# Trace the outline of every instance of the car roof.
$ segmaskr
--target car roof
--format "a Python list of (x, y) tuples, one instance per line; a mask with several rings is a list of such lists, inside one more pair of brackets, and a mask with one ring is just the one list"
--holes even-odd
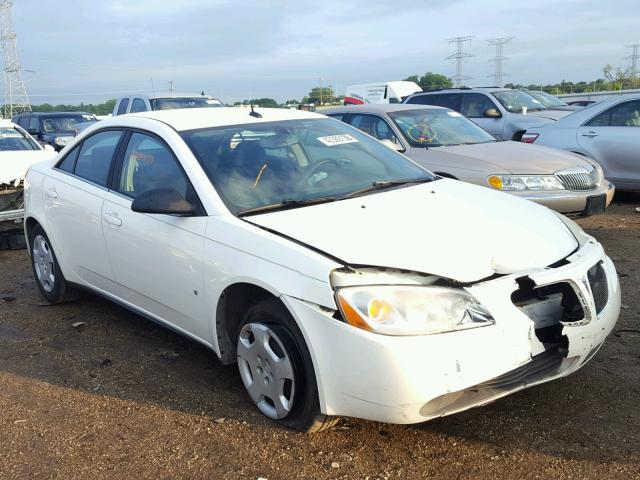
[(345, 113), (385, 113), (410, 110), (436, 109), (443, 110), (447, 110), (445, 107), (416, 104), (365, 104), (363, 105), (353, 105), (324, 109), (316, 112), (322, 114)]
[(95, 115), (90, 113), (81, 111), (61, 111), (63, 112), (57, 111), (59, 112), (22, 112), (15, 115), (16, 117), (21, 116), (29, 115), (40, 116), (56, 116), (79, 115)]
[(470, 87), (448, 88), (423, 92), (417, 92), (411, 96), (417, 96), (444, 93), (456, 93), (467, 92), (480, 91), (487, 92), (508, 91), (512, 91), (517, 89), (512, 89), (494, 86), (488, 86), (484, 87)]
[(0, 119), (0, 128), (10, 128), (17, 127), (17, 125), (10, 120), (6, 119)]
[(151, 100), (155, 99), (174, 98), (194, 98), (199, 97), (206, 99), (218, 99), (215, 97), (207, 94), (203, 95), (200, 93), (188, 93), (182, 92), (168, 91), (166, 92), (159, 92), (151, 94), (145, 93), (133, 93), (126, 95), (121, 95), (119, 99), (126, 98), (136, 98), (134, 97), (145, 98)]
[(322, 119), (326, 117), (316, 113), (298, 110), (270, 108), (253, 108), (258, 113), (263, 117), (259, 118), (250, 115), (250, 108), (227, 107), (219, 108), (200, 108), (178, 109), (143, 112), (112, 117), (101, 121), (100, 124), (106, 126), (119, 126), (123, 120), (134, 117), (151, 119), (164, 123), (178, 131), (194, 130), (204, 128), (221, 127), (247, 124), (266, 123), (276, 121), (311, 119)]

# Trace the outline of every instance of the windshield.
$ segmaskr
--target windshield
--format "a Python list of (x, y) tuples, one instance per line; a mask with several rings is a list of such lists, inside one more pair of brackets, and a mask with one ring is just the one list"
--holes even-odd
[(502, 91), (498, 91), (492, 92), (493, 96), (499, 101), (506, 110), (513, 113), (523, 113), (523, 106), (528, 111), (537, 111), (546, 109), (546, 107), (538, 100), (527, 93), (517, 90), (506, 90)]
[(0, 151), (15, 151), (36, 150), (40, 150), (40, 147), (33, 141), (27, 137), (17, 129), (4, 127), (5, 128), (0, 128)]
[(197, 108), (202, 108), (223, 107), (222, 103), (219, 100), (205, 97), (193, 97), (189, 98), (183, 97), (181, 98), (159, 98), (151, 100), (151, 106), (152, 110), (167, 110), (174, 109)]
[(413, 146), (418, 147), (428, 146), (432, 147), (495, 142), (496, 140), (493, 136), (459, 113), (450, 110), (430, 109), (416, 109), (389, 113), (389, 115), (399, 128), (408, 142)]
[(542, 91), (528, 91), (528, 93), (536, 99), (540, 101), (543, 105), (549, 108), (556, 107), (564, 107), (569, 105), (558, 98), (546, 92)]
[(433, 175), (374, 139), (347, 125), (332, 119), (308, 119), (241, 125), (233, 127), (221, 127), (185, 132), (181, 135), (190, 147), (228, 208), (235, 214), (248, 210), (279, 203), (296, 203), (328, 198), (336, 200), (343, 196), (372, 186), (396, 180), (434, 179)]
[(60, 116), (42, 117), (41, 119), (43, 132), (47, 133), (58, 132), (66, 132), (70, 131), (75, 132), (75, 128), (76, 124), (96, 120), (95, 116), (91, 115), (74, 115), (64, 116)]

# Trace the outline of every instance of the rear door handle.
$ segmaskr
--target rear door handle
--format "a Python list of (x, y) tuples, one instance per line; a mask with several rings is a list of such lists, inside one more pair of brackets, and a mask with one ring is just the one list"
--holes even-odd
[(122, 220), (115, 214), (108, 212), (104, 212), (103, 214), (103, 218), (106, 222), (115, 226), (121, 226), (122, 224)]
[(599, 134), (593, 131), (589, 131), (582, 134), (582, 136), (589, 137), (597, 137)]
[(51, 187), (52, 188), (48, 188), (46, 192), (47, 196), (48, 196), (52, 198), (58, 198), (58, 194), (55, 188)]

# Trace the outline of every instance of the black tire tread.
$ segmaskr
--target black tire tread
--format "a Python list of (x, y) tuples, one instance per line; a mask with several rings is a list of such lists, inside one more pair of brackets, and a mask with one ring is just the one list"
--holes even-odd
[(31, 247), (33, 244), (33, 240), (38, 233), (40, 233), (48, 240), (50, 248), (52, 249), (55, 263), (56, 273), (56, 282), (55, 293), (51, 292), (47, 294), (47, 293), (43, 291), (36, 277), (33, 265), (33, 259), (31, 260), (34, 277), (37, 286), (45, 300), (52, 304), (58, 304), (70, 302), (78, 300), (82, 295), (83, 292), (69, 285), (64, 277), (58, 263), (56, 255), (50, 240), (43, 228), (39, 225), (37, 225), (30, 231), (29, 240)]
[[(298, 415), (293, 418), (287, 417), (276, 422), (286, 427), (306, 433), (315, 433), (328, 430), (334, 426), (340, 419), (340, 417), (330, 416), (321, 413), (319, 407), (319, 401), (317, 391), (317, 385), (314, 377), (313, 386), (315, 387), (314, 398), (311, 399), (306, 413), (298, 411)], [(293, 332), (289, 332), (289, 336), (298, 337), (299, 341), (304, 342), (303, 336), (291, 314), (280, 300), (274, 297), (263, 300), (250, 307), (247, 312), (243, 321), (240, 326), (252, 320), (256, 312), (269, 312), (273, 315), (283, 320), (283, 324), (275, 324), (282, 328), (286, 325)], [(306, 352), (298, 352), (302, 355), (311, 363), (308, 350), (305, 345)]]

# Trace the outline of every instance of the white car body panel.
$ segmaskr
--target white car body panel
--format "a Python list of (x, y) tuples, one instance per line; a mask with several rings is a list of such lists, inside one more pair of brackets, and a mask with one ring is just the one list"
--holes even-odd
[[(248, 221), (259, 224), (316, 247), (352, 265), (369, 265), (416, 271), (437, 275), (463, 282), (476, 281), (496, 273), (503, 274), (527, 269), (534, 265), (549, 265), (572, 252), (577, 246), (576, 240), (561, 222), (545, 208), (524, 200), (509, 197), (505, 202), (506, 194), (448, 179), (443, 179), (432, 183), (385, 192), (346, 201), (248, 217)], [(540, 229), (534, 233), (527, 227), (533, 223)], [(473, 195), (475, 204), (467, 204), (467, 195)]]
[(43, 150), (21, 151), (6, 151), (0, 152), (0, 184), (7, 184), (18, 181), (24, 178), (28, 169), (33, 164), (51, 159), (57, 154), (53, 151)]
[[(54, 161), (32, 166), (25, 191), (27, 227), (35, 220), (47, 231), (66, 280), (96, 291), (165, 324), (206, 345), (222, 356), (229, 355), (220, 341), (216, 313), (225, 288), (242, 282), (259, 286), (281, 299), (295, 320), (309, 348), (317, 381), (321, 412), (398, 423), (414, 423), (486, 403), (523, 388), (569, 374), (585, 363), (615, 325), (620, 306), (620, 289), (613, 265), (593, 238), (579, 246), (575, 237), (559, 217), (544, 207), (501, 193), (447, 179), (327, 204), (239, 218), (230, 214), (193, 154), (176, 131), (220, 125), (322, 117), (313, 113), (262, 109), (264, 118), (254, 119), (241, 109), (215, 109), (148, 113), (105, 120), (81, 133), (74, 144), (102, 127), (142, 128), (162, 137), (180, 161), (205, 208), (207, 216), (186, 218), (132, 212), (129, 199), (53, 168)], [(361, 264), (377, 270), (387, 266), (399, 271), (370, 275), (375, 282), (414, 281), (418, 276), (398, 270), (426, 273), (460, 281), (494, 315), (495, 325), (435, 335), (389, 336), (364, 331), (336, 318), (336, 304), (330, 278), (332, 271)], [(537, 284), (568, 280), (583, 285), (587, 269), (602, 261), (608, 278), (609, 302), (604, 310), (587, 324), (565, 326), (563, 332), (570, 339), (567, 357), (553, 374), (466, 402), (426, 408), (441, 397), (457, 391), (464, 397), (472, 387), (524, 366), (546, 349), (533, 333), (534, 322), (510, 301), (518, 277), (528, 276)], [(548, 266), (570, 255), (561, 267)]]

